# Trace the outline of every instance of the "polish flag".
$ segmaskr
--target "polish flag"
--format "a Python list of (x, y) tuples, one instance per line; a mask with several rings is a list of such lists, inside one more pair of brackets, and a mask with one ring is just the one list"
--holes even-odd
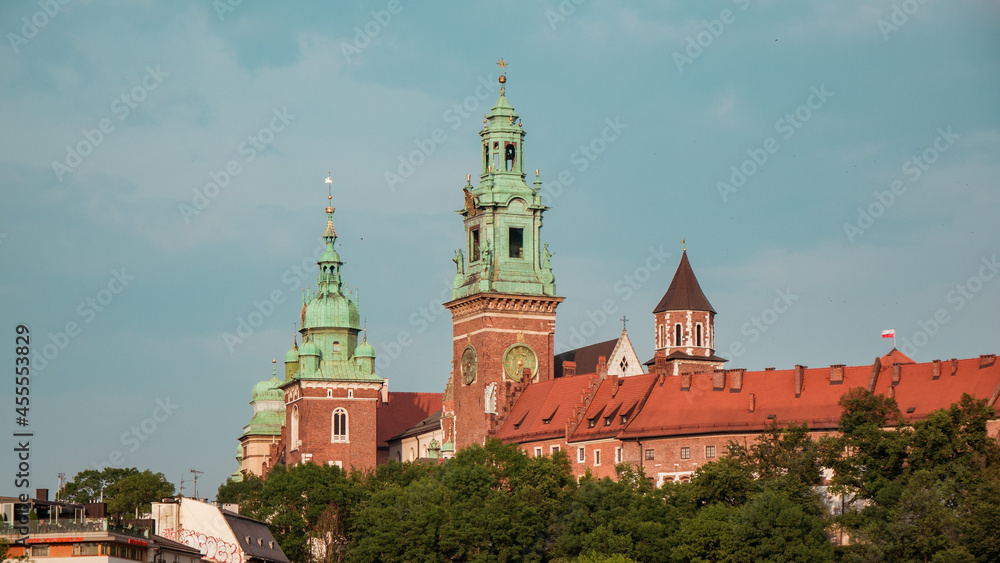
[(886, 330), (882, 331), (882, 338), (893, 338), (895, 337), (895, 333), (894, 329), (889, 329), (891, 330)]

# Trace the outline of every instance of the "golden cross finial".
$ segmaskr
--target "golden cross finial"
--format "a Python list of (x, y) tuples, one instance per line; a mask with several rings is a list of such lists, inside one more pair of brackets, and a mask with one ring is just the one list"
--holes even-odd
[(506, 68), (507, 64), (507, 63), (504, 58), (500, 58), (497, 63), (497, 66), (501, 68), (504, 73)]

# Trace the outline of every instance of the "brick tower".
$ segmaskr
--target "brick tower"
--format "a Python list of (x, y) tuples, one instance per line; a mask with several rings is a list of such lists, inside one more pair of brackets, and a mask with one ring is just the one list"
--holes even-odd
[[(478, 186), (472, 187), (470, 177), (463, 189), (464, 207), (459, 213), (464, 217), (465, 242), (454, 258), (457, 270), (454, 280), (452, 300), (445, 305), (453, 315), (453, 367), (451, 377), (454, 419), (447, 422), (453, 429), (456, 449), (483, 441), (498, 430), (521, 390), (531, 382), (551, 379), (553, 375), (553, 350), (556, 308), (563, 298), (556, 296), (548, 246), (539, 244), (543, 212), (548, 209), (542, 202), (537, 170), (533, 187), (526, 184), (523, 161), (525, 133), (517, 114), (504, 96), (505, 74), (501, 74), (500, 96), (486, 117), (481, 131), (482, 159)], [(499, 64), (502, 69), (507, 65), (502, 59)]]
[(654, 310), (655, 336), (654, 366), (656, 372), (671, 375), (710, 371), (721, 368), (726, 360), (714, 354), (714, 317), (716, 312), (702, 291), (688, 260), (685, 249), (673, 278), (666, 292)]

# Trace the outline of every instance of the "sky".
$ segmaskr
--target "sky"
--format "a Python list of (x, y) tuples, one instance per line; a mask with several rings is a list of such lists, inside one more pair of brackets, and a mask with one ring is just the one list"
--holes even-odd
[[(17, 326), (28, 327), (30, 368), (28, 426), (17, 426), (16, 382), (6, 378), (0, 449), (12, 452), (30, 431), (30, 488), (57, 488), (57, 476), (105, 466), (150, 467), (192, 495), (191, 470), (199, 470), (198, 495), (210, 497), (235, 469), (238, 437), (251, 416), (250, 390), (290, 348), (305, 286), (313, 286), (330, 171), (339, 251), (378, 357), (377, 369), (395, 391), (442, 392), (451, 370), (450, 286), (454, 251), (462, 245), (461, 192), (467, 174), (478, 175), (481, 118), (499, 97), (497, 60), (507, 60), (506, 96), (523, 119), (525, 169), (539, 168), (547, 205), (542, 240), (549, 242), (560, 305), (555, 340), (560, 350), (618, 337), (624, 323), (641, 359), (653, 356), (653, 314), (681, 257), (681, 239), (716, 316), (716, 351), (732, 367), (863, 365), (893, 348), (881, 331), (895, 328), (898, 347), (918, 362), (996, 353), (1000, 296), (1000, 189), (1000, 4), (916, 0), (628, 2), (590, 0), (422, 3), (408, 1), (260, 3), (233, 0), (160, 2), (38, 0), (0, 3), (0, 267), (0, 365), (17, 368)], [(2, 456), (7, 495), (18, 470), (14, 454)]]

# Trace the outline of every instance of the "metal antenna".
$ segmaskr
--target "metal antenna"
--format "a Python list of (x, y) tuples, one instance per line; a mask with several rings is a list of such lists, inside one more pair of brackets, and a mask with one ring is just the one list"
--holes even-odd
[(198, 475), (204, 473), (203, 471), (199, 471), (194, 469), (190, 469), (190, 471), (194, 476), (193, 480), (194, 486), (194, 497), (196, 500), (199, 498), (197, 494), (197, 483)]

